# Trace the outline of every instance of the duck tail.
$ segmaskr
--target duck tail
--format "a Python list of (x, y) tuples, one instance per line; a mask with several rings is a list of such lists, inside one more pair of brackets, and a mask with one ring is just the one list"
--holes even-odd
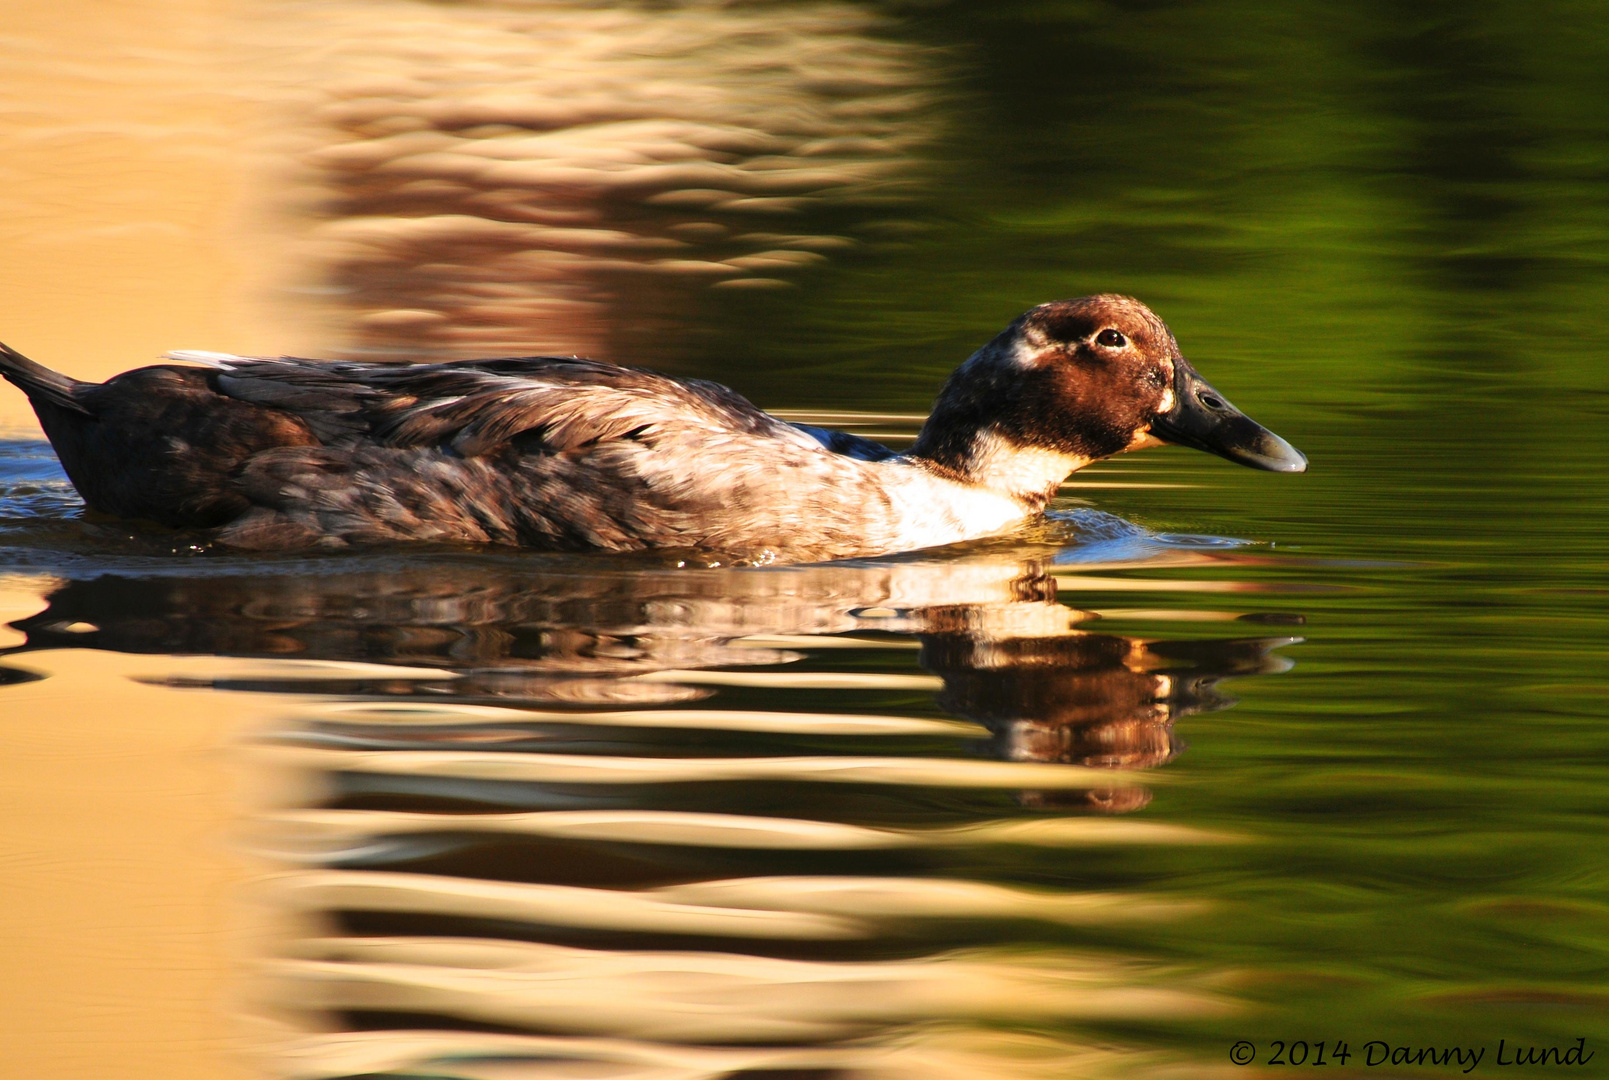
[(5, 344), (0, 343), (0, 376), (18, 387), (34, 402), (45, 402), (78, 413), (89, 415), (89, 410), (77, 399), (76, 392), (86, 384), (35, 362)]

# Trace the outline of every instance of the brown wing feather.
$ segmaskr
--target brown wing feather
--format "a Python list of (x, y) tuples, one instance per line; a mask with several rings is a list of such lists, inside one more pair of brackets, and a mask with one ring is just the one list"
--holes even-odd
[(769, 416), (726, 387), (696, 380), (682, 381), (661, 374), (570, 357), (529, 357), (430, 365), (326, 363), (296, 359), (231, 361), (217, 382), (223, 392), (242, 400), (291, 412), (303, 419), (323, 443), (337, 447), (370, 440), (397, 447), (443, 446), (464, 457), (489, 455), (519, 436), (530, 436), (530, 449), (556, 454), (640, 434), (655, 426), (684, 425), (711, 431), (767, 435), (798, 443), (804, 433)]

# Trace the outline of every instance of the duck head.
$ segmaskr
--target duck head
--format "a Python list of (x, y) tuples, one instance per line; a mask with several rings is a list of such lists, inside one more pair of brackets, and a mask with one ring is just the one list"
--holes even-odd
[(948, 380), (911, 454), (950, 474), (1042, 508), (1070, 472), (1113, 454), (1164, 443), (1191, 446), (1255, 468), (1281, 472), (1304, 472), (1307, 459), (1287, 442), (1237, 410), (1186, 362), (1166, 324), (1141, 302), (1122, 295), (1099, 295), (1048, 303), (1029, 310), (964, 363)]

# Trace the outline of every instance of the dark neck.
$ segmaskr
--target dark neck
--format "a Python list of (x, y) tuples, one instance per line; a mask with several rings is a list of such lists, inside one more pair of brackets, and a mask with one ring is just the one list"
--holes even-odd
[(1008, 495), (1032, 511), (1044, 508), (1068, 474), (1092, 460), (1070, 448), (1052, 448), (1037, 444), (1003, 420), (1025, 413), (1019, 398), (1036, 390), (1024, 374), (1007, 335), (1002, 335), (973, 356), (950, 376), (909, 455), (946, 477)]

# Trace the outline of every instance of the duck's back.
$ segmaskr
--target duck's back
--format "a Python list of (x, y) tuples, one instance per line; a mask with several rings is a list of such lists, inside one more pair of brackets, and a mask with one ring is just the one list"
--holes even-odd
[[(869, 464), (769, 415), (726, 387), (568, 357), (540, 357), (425, 365), (367, 364), (178, 353), (209, 368), (163, 366), (132, 371), (100, 385), (77, 384), (67, 401), (35, 403), (73, 481), (94, 509), (181, 526), (221, 526), (219, 539), (233, 546), (259, 548), (414, 540), (488, 542), (550, 548), (702, 547), (745, 552), (780, 550), (828, 558), (877, 548), (889, 521), (889, 496)], [(879, 457), (867, 443), (859, 457)]]

